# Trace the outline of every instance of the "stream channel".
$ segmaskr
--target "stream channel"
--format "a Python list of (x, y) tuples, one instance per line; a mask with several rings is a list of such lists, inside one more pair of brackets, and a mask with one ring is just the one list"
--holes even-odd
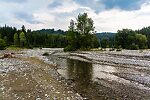
[(49, 57), (47, 58), (51, 61), (56, 63), (58, 73), (66, 79), (67, 79), (69, 84), (73, 87), (73, 89), (81, 95), (84, 99), (89, 100), (136, 100), (149, 100), (148, 98), (150, 97), (149, 93), (150, 93), (149, 87), (145, 87), (145, 86), (139, 83), (131, 81), (120, 76), (114, 73), (124, 73), (128, 68), (117, 67), (117, 66), (104, 65), (93, 63), (89, 62), (91, 61), (86, 61), (88, 59), (85, 59), (85, 61), (79, 59), (74, 59), (65, 57), (61, 57), (56, 55), (47, 56)]

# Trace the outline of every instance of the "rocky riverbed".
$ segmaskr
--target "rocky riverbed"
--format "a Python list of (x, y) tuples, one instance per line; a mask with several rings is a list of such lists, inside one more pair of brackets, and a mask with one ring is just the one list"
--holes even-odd
[[(95, 100), (150, 100), (150, 51), (148, 50), (139, 51), (137, 50), (133, 51), (129, 50), (125, 50), (117, 52), (118, 51), (88, 51), (68, 52), (64, 53), (62, 49), (56, 49), (44, 48), (42, 49), (31, 49), (17, 51), (5, 50), (0, 52), (0, 100), (61, 100), (80, 100), (84, 99)], [(43, 56), (44, 53), (48, 54), (47, 56)], [(7, 55), (4, 58), (4, 54), (9, 54)]]
[[(41, 55), (45, 52), (53, 53), (52, 52), (56, 50), (39, 49), (35, 49), (33, 50), (13, 51), (9, 51), (5, 50), (0, 52), (1, 57), (0, 62), (0, 100), (82, 100), (82, 97), (77, 93), (72, 91), (72, 90), (55, 70), (55, 65), (52, 63), (46, 61), (48, 60)], [(3, 57), (4, 54), (11, 55), (13, 55), (10, 57)]]
[[(144, 51), (136, 50), (125, 50), (121, 51), (85, 51), (73, 52), (66, 54), (61, 53), (57, 53), (54, 55), (59, 56), (62, 58), (73, 59), (71, 62), (69, 60), (69, 65), (70, 65), (77, 68), (72, 68), (72, 69), (68, 66), (68, 68), (64, 69), (60, 66), (60, 73), (64, 74), (66, 70), (67, 74), (63, 75), (66, 76), (72, 79), (72, 75), (74, 77), (82, 76), (85, 78), (73, 78), (75, 82), (77, 81), (76, 85), (75, 83), (75, 88), (78, 88), (79, 86), (83, 87), (87, 87), (82, 90), (78, 89), (78, 91), (85, 97), (94, 100), (124, 100), (150, 100), (150, 51), (148, 50), (142, 50)], [(86, 62), (81, 65), (80, 62), (75, 63), (78, 61)], [(76, 79), (81, 79), (81, 81), (80, 82)], [(81, 82), (85, 80), (85, 83)], [(81, 85), (83, 84), (88, 84), (86, 85)], [(68, 65), (68, 60), (67, 59), (67, 63)], [(86, 66), (86, 70), (85, 68), (84, 66)], [(68, 70), (70, 73), (68, 74)], [(69, 74), (72, 73), (74, 74)]]

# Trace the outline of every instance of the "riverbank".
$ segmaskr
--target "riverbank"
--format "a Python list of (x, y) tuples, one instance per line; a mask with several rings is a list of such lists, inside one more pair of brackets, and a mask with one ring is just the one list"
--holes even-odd
[(35, 49), (37, 50), (25, 50), (17, 51), (5, 50), (0, 52), (1, 57), (5, 54), (9, 54), (13, 56), (11, 57), (7, 57), (0, 59), (0, 99), (5, 100), (82, 100), (82, 98), (79, 94), (72, 91), (66, 83), (64, 79), (64, 82), (55, 70), (55, 65), (52, 63), (47, 62), (47, 60), (42, 56), (43, 52), (53, 52), (53, 50), (49, 50), (43, 49), (45, 50), (39, 49)]
[(82, 96), (90, 99), (91, 100), (122, 100), (122, 99), (129, 100), (149, 100), (150, 96), (150, 65), (150, 51), (148, 50), (142, 50), (144, 51), (136, 50), (124, 50), (120, 51), (82, 51), (63, 53), (56, 53), (53, 55), (60, 57), (64, 64), (63, 65), (68, 67), (61, 67), (62, 65), (58, 68), (59, 73), (60, 73), (65, 77), (74, 81), (73, 84), (75, 84), (74, 86), (77, 90)]
[[(16, 51), (8, 50), (0, 51), (0, 56), (3, 59), (0, 59), (0, 99), (9, 100), (24, 100), (56, 100), (80, 100), (84, 99), (95, 100), (123, 100), (121, 99), (130, 100), (149, 100), (150, 96), (150, 51), (148, 50), (139, 51), (137, 50), (109, 51), (87, 51), (67, 52), (63, 52), (63, 49), (41, 48), (43, 49), (29, 49)], [(7, 57), (2, 57), (4, 54), (9, 54), (12, 55)], [(45, 52), (48, 56), (42, 56)]]

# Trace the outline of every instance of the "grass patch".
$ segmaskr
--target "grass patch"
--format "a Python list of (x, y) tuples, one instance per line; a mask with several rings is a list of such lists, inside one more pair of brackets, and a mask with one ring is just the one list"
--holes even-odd
[(7, 46), (7, 50), (11, 50), (18, 51), (25, 49), (26, 48), (21, 48), (13, 46), (9, 46), (8, 48)]

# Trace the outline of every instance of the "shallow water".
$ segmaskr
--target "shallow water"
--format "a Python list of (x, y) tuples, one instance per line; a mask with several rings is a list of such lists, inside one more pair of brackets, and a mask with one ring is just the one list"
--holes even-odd
[[(143, 100), (147, 100), (150, 96), (149, 94), (150, 92), (150, 87), (147, 85), (143, 84), (139, 82), (135, 78), (137, 75), (144, 74), (142, 73), (129, 67), (121, 67), (105, 65), (96, 64), (83, 61), (84, 60), (76, 59), (62, 58), (55, 56), (51, 56), (50, 55), (49, 60), (55, 62), (57, 65), (57, 70), (59, 73), (60, 74), (67, 79), (68, 79), (68, 81), (78, 93), (82, 95), (84, 98), (92, 100), (98, 100), (102, 99), (105, 100), (120, 99), (135, 100), (133, 99), (140, 100), (144, 98), (146, 98)], [(135, 76), (133, 81), (133, 79), (125, 78), (132, 75), (133, 76)], [(122, 77), (121, 76), (123, 75), (126, 74), (126, 76)], [(144, 75), (143, 78), (144, 80)]]

